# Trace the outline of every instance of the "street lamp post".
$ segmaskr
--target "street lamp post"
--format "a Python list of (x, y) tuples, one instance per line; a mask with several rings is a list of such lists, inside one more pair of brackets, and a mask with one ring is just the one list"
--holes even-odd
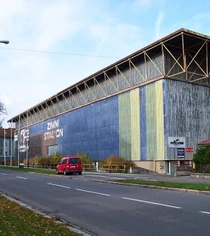
[[(6, 133), (5, 129), (3, 129), (4, 133), (4, 145), (3, 149), (4, 153), (4, 167), (6, 164), (6, 156), (5, 147), (6, 149), (5, 140), (5, 131)], [(0, 43), (7, 44), (9, 44), (9, 41), (7, 40), (0, 40)]]

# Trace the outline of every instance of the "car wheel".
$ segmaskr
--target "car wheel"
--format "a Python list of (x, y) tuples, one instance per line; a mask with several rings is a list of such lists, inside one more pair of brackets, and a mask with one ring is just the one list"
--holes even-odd
[(59, 174), (58, 170), (56, 169), (57, 176)]
[(82, 172), (79, 172), (79, 175), (82, 175)]
[(67, 175), (67, 172), (64, 168), (63, 174), (64, 172), (64, 175)]

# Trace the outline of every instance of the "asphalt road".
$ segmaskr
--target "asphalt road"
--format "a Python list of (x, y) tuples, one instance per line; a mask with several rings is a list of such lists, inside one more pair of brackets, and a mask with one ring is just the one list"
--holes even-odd
[[(78, 175), (65, 177), (61, 176), (47, 176), (0, 169), (0, 191), (14, 197), (31, 206), (47, 213), (61, 218), (92, 233), (93, 235), (108, 236), (116, 236), (120, 235), (133, 236), (159, 235), (188, 236), (209, 236), (210, 209), (210, 197), (205, 195), (190, 193), (185, 193), (129, 186), (124, 186), (91, 181), (95, 179), (100, 180), (125, 178), (125, 175), (116, 175), (100, 173), (96, 175), (92, 173), (86, 173), (81, 176)], [(155, 178), (155, 176), (143, 175), (131, 175), (141, 179)], [(129, 179), (130, 176), (126, 175)]]

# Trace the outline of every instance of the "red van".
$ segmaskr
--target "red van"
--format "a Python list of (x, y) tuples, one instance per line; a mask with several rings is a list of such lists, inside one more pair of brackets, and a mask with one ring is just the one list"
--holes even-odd
[(57, 174), (63, 173), (65, 175), (74, 173), (78, 173), (80, 176), (82, 173), (82, 163), (80, 158), (76, 156), (72, 156), (70, 157), (63, 157), (60, 161), (56, 167), (56, 170)]

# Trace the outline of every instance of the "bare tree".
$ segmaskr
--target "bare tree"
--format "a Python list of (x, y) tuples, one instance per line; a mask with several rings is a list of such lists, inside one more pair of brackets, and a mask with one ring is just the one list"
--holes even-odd
[(3, 104), (0, 100), (0, 115), (8, 114), (7, 113), (7, 111), (5, 107), (4, 102)]
[(3, 121), (6, 119), (2, 118), (4, 119), (0, 119), (0, 128), (3, 128)]

